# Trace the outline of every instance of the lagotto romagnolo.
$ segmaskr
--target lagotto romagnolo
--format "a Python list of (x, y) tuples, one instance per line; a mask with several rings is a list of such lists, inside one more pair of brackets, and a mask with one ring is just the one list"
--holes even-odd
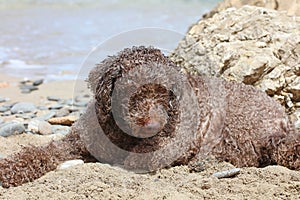
[[(196, 163), (205, 155), (213, 156), (219, 160), (230, 162), (238, 167), (249, 166), (261, 167), (273, 164), (283, 165), (291, 169), (300, 170), (300, 134), (295, 131), (283, 109), (279, 104), (264, 93), (251, 86), (233, 82), (229, 82), (216, 78), (209, 78), (184, 74), (170, 59), (162, 54), (160, 50), (150, 47), (146, 48), (141, 46), (123, 50), (115, 56), (108, 57), (95, 67), (90, 73), (88, 80), (89, 85), (94, 95), (86, 111), (72, 127), (71, 132), (63, 139), (42, 147), (26, 147), (20, 152), (0, 161), (0, 180), (3, 187), (17, 186), (33, 180), (54, 169), (62, 162), (66, 160), (79, 158), (88, 161), (98, 161), (119, 165), (127, 169), (140, 170), (154, 170), (160, 167), (167, 167), (177, 165)], [(135, 77), (136, 82), (132, 81), (118, 81), (125, 77)], [(115, 94), (119, 97), (117, 101), (122, 103), (114, 105), (112, 98)], [(144, 81), (146, 73), (151, 74), (147, 77), (157, 81)], [(97, 127), (101, 127), (105, 137), (99, 135)], [(179, 88), (186, 86), (184, 82), (188, 82), (189, 88)], [(114, 144), (119, 150), (112, 149)], [(177, 80), (179, 85), (173, 84)], [(178, 98), (178, 93), (183, 96)], [(121, 104), (126, 101), (126, 106)]]

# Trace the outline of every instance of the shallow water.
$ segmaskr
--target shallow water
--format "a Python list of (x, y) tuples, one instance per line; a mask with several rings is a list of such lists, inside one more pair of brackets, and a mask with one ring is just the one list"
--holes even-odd
[[(146, 27), (156, 27), (171, 30), (183, 35), (191, 24), (196, 22), (204, 13), (208, 11), (216, 5), (218, 0), (209, 1), (201, 0), (154, 0), (150, 1), (142, 0), (115, 0), (111, 1), (99, 0), (25, 0), (21, 1), (13, 0), (0, 0), (0, 17), (1, 23), (0, 36), (0, 73), (7, 73), (11, 75), (32, 78), (39, 78), (43, 77), (47, 80), (70, 79), (75, 79), (80, 70), (82, 63), (90, 51), (99, 44), (104, 42), (121, 33), (135, 29), (140, 29)], [(172, 41), (168, 41), (175, 47), (180, 38), (176, 36)], [(107, 54), (115, 53), (104, 49)]]

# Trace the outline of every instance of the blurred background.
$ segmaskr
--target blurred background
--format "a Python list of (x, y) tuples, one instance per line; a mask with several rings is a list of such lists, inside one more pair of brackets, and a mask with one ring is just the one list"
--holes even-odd
[(0, 0), (0, 73), (15, 76), (34, 78), (43, 78), (47, 81), (56, 80), (70, 80), (75, 79), (85, 58), (94, 47), (110, 38), (123, 32), (145, 27), (156, 27), (175, 31), (184, 35), (190, 25), (198, 21), (203, 14), (215, 7), (220, 0), (135, 0), (26, 0)]

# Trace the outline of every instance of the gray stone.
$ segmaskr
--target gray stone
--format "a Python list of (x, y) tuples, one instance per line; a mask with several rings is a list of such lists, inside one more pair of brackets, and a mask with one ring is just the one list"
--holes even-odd
[(28, 124), (28, 131), (32, 132), (33, 133), (44, 135), (47, 135), (52, 134), (52, 127), (48, 122), (35, 119), (33, 120), (31, 120)]
[(73, 100), (71, 99), (67, 99), (69, 100), (66, 100), (65, 104), (71, 106), (73, 106)]
[(31, 91), (38, 90), (38, 87), (31, 85), (21, 85), (20, 88), (22, 91)]
[(23, 88), (25, 89), (21, 89), (21, 93), (26, 94), (32, 93), (31, 92), (31, 90), (29, 89)]
[(88, 103), (89, 102), (74, 102), (74, 104), (72, 105), (79, 107), (86, 107)]
[(70, 112), (75, 112), (81, 110), (79, 108), (74, 106), (71, 106), (68, 108)]
[(55, 117), (62, 117), (66, 116), (70, 114), (70, 112), (68, 108), (63, 108), (57, 111), (56, 112)]
[(61, 104), (55, 104), (53, 105), (52, 105), (48, 108), (51, 109), (60, 109), (65, 106)]
[(50, 119), (51, 118), (53, 118), (56, 114), (56, 112), (55, 111), (51, 111), (46, 114), (39, 117), (38, 118), (38, 119), (46, 121)]
[(32, 114), (16, 114), (15, 117), (25, 119), (26, 120), (27, 119), (31, 119), (36, 117), (36, 115), (31, 113)]
[(10, 110), (10, 108), (9, 107), (1, 106), (0, 107), (0, 112), (2, 112), (2, 113)]
[(47, 100), (50, 101), (58, 101), (61, 99), (59, 97), (51, 96), (47, 96)]
[(44, 79), (39, 79), (35, 81), (34, 81), (32, 85), (34, 86), (38, 86), (42, 84), (44, 81)]
[(18, 103), (16, 103), (11, 109), (11, 113), (14, 114), (18, 114), (16, 113), (20, 114), (32, 112), (36, 110), (36, 106), (32, 103), (22, 102)]
[(11, 108), (18, 102), (14, 102), (12, 103), (7, 103), (1, 106), (5, 107), (10, 108)]
[(0, 120), (0, 125), (4, 123), (4, 121), (1, 117)]
[(48, 107), (44, 106), (38, 106), (37, 109), (42, 110), (48, 110)]
[(0, 114), (2, 115), (0, 116), (10, 116), (12, 114), (10, 113), (12, 112), (8, 111)]
[(52, 134), (52, 127), (49, 123), (45, 121), (41, 121), (39, 124), (38, 128), (39, 132), (38, 133), (42, 135), (47, 135)]
[(31, 120), (28, 124), (27, 131), (29, 131), (33, 133), (36, 133), (37, 134), (39, 130), (39, 128), (38, 130), (39, 126), (40, 120)]
[(1, 97), (0, 98), (0, 103), (6, 102), (10, 100), (9, 98)]
[(52, 125), (52, 132), (55, 134), (60, 134), (65, 135), (69, 133), (70, 129), (70, 128), (69, 126), (57, 125)]
[(23, 123), (17, 122), (9, 122), (5, 123), (1, 125), (0, 126), (0, 136), (6, 137), (17, 134), (21, 134), (21, 133), (25, 132), (25, 125), (24, 127)]

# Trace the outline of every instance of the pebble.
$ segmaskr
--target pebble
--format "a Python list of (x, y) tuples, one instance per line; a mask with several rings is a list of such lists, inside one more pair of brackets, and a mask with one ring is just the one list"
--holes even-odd
[(52, 134), (52, 127), (49, 123), (45, 121), (41, 121), (38, 127), (39, 132), (38, 133), (42, 135), (48, 135)]
[(12, 107), (10, 111), (11, 111), (12, 114), (16, 114), (16, 113), (20, 114), (32, 112), (35, 110), (36, 110), (36, 106), (32, 103), (22, 102), (21, 103), (17, 103)]
[(31, 90), (29, 89), (21, 89), (21, 93), (26, 94), (31, 93)]
[(47, 121), (51, 118), (53, 118), (56, 114), (56, 112), (55, 111), (51, 111), (46, 114), (39, 117), (37, 118), (41, 120)]
[(9, 98), (1, 97), (0, 98), (0, 103), (2, 103), (6, 102), (10, 100)]
[(38, 86), (42, 84), (44, 81), (44, 79), (39, 79), (35, 81), (34, 81), (32, 85), (34, 86)]
[(2, 115), (0, 116), (10, 116), (12, 114), (10, 113), (12, 112), (8, 111), (0, 114)]
[(232, 177), (240, 173), (240, 168), (234, 168), (232, 169), (220, 172), (217, 172), (213, 174), (213, 176), (219, 178), (219, 179), (222, 178), (227, 178)]
[(10, 108), (9, 107), (1, 106), (0, 107), (0, 112), (5, 112), (10, 110)]
[(64, 107), (64, 105), (60, 104), (54, 104), (56, 105), (52, 105), (48, 108), (51, 109), (60, 109)]
[(38, 106), (37, 109), (42, 110), (48, 110), (48, 107), (44, 106)]
[(69, 126), (55, 125), (50, 126), (52, 127), (52, 133), (57, 134), (66, 135), (70, 132), (70, 128)]
[(84, 161), (79, 159), (75, 160), (70, 160), (66, 161), (58, 166), (57, 169), (62, 170), (63, 170), (76, 165), (84, 164)]
[(31, 120), (28, 124), (28, 129), (29, 131), (37, 134), (46, 135), (52, 134), (52, 128), (50, 124), (48, 122), (35, 119), (36, 120)]
[(11, 108), (17, 103), (15, 102), (13, 103), (7, 103), (1, 106)]
[(88, 103), (89, 102), (76, 102), (72, 104), (75, 106), (80, 107), (86, 107)]
[(70, 112), (68, 108), (63, 108), (57, 111), (56, 112), (55, 117), (64, 117), (70, 114)]
[(62, 100), (58, 97), (52, 96), (47, 96), (47, 100), (50, 101), (57, 101)]
[(18, 122), (8, 122), (6, 123), (5, 123), (1, 125), (0, 126), (0, 136), (6, 137), (17, 134), (21, 134), (21, 133), (25, 132), (25, 127), (22, 123)]
[(1, 117), (0, 120), (0, 125), (4, 123), (4, 121)]
[(78, 118), (77, 116), (66, 116), (64, 117), (58, 117), (50, 118), (48, 121), (50, 124), (63, 125), (71, 126)]
[(65, 101), (65, 104), (73, 107), (73, 100), (71, 99), (69, 99)]
[(31, 85), (21, 85), (20, 88), (22, 91), (26, 91), (27, 90), (31, 91), (38, 90), (38, 87)]
[(68, 108), (70, 112), (74, 112), (79, 111), (79, 108), (77, 107), (71, 106)]
[(31, 113), (32, 114), (16, 114), (15, 117), (18, 118), (27, 119), (31, 119), (36, 117), (36, 115)]

